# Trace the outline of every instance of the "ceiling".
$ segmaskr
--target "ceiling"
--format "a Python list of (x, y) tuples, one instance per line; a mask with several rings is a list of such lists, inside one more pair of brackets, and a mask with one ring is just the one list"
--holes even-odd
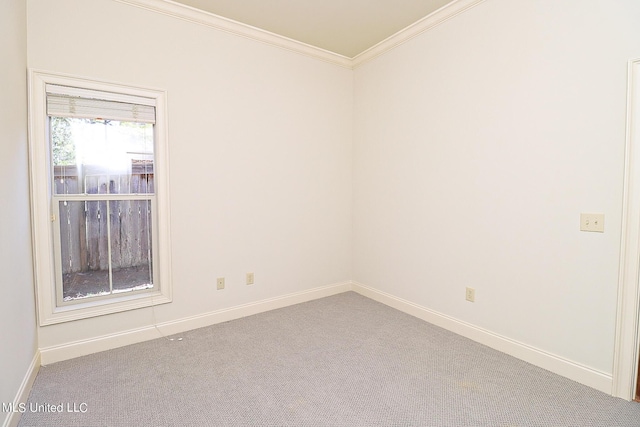
[(452, 1), (453, 0), (174, 0), (179, 3), (255, 27), (347, 57), (352, 58)]

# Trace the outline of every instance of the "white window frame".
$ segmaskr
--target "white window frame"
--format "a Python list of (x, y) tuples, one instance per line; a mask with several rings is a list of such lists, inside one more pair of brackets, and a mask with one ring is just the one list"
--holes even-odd
[[(171, 302), (172, 298), (170, 238), (169, 167), (166, 109), (166, 91), (124, 85), (37, 70), (29, 70), (29, 140), (32, 216), (32, 232), (38, 321), (40, 326), (50, 325)], [(58, 213), (53, 203), (49, 132), (49, 123), (46, 106), (46, 88), (48, 84), (112, 93), (122, 96), (136, 96), (154, 99), (156, 108), (156, 122), (154, 126), (154, 162), (156, 203), (155, 242), (158, 251), (154, 253), (154, 270), (159, 275), (154, 280), (154, 290), (149, 292), (115, 294), (106, 298), (87, 299), (87, 301), (68, 305), (58, 304), (56, 286), (55, 231), (53, 225)]]

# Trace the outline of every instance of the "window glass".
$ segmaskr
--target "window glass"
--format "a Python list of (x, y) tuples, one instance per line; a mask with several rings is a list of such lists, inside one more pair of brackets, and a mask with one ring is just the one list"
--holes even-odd
[(153, 125), (149, 123), (123, 122), (110, 120), (98, 120), (63, 117), (51, 117), (51, 135), (54, 182), (54, 194), (154, 194), (153, 175)]
[(77, 300), (127, 292), (153, 289), (152, 235), (152, 202), (150, 198), (136, 199), (130, 195), (154, 195), (153, 124), (107, 120), (52, 116), (50, 120), (50, 132), (53, 167), (53, 194), (58, 203), (58, 250), (60, 262), (62, 303), (68, 303)]

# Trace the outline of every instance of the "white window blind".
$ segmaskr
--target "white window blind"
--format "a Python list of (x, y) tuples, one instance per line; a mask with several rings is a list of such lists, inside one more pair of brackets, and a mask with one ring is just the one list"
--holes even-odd
[(46, 86), (47, 112), (48, 116), (100, 119), (149, 123), (155, 123), (155, 100), (143, 97), (69, 87), (50, 84)]

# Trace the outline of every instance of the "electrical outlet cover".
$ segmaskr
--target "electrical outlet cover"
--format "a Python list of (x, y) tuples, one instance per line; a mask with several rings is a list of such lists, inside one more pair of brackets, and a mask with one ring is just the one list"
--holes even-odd
[(475, 289), (473, 288), (467, 287), (466, 290), (466, 300), (470, 302), (475, 302)]

